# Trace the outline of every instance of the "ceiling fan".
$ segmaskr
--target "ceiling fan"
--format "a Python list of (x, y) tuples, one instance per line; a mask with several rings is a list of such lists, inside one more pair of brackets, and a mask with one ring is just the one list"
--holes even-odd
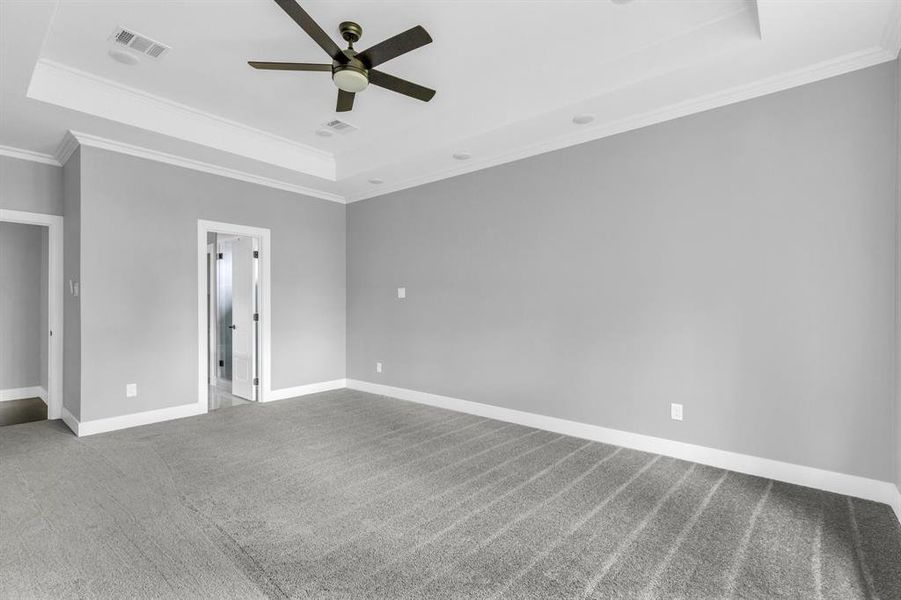
[(434, 96), (436, 91), (374, 69), (380, 64), (433, 42), (424, 27), (417, 26), (381, 42), (361, 52), (357, 52), (352, 45), (362, 37), (362, 26), (353, 22), (343, 22), (338, 26), (342, 37), (348, 44), (348, 48), (343, 51), (295, 0), (274, 0), (332, 59), (332, 64), (248, 61), (249, 65), (257, 69), (293, 71), (331, 71), (333, 81), (338, 88), (337, 112), (352, 111), (355, 94), (364, 90), (370, 83), (377, 86), (426, 102)]

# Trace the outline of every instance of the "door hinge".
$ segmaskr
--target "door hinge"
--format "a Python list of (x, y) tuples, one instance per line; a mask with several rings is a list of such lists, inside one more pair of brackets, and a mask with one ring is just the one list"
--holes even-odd
[(254, 313), (253, 318), (253, 320), (258, 322), (259, 320), (259, 313)]
[(258, 250), (254, 250), (253, 253), (253, 258), (259, 258), (259, 252)]
[(222, 259), (224, 258), (223, 253), (219, 252), (217, 256), (217, 259)]
[(259, 384), (259, 378), (254, 378), (253, 381), (253, 385), (258, 386)]

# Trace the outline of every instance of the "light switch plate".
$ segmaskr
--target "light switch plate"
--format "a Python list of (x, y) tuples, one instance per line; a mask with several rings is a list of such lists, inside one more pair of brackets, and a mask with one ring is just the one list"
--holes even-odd
[(381, 362), (377, 362), (376, 365), (376, 371), (377, 373), (381, 373), (382, 371), (382, 364)]
[(683, 420), (683, 404), (671, 403), (671, 419), (681, 421)]
[(406, 288), (404, 287), (399, 287), (398, 286), (397, 291), (398, 298), (402, 299), (406, 297)]
[(137, 395), (137, 385), (136, 383), (126, 384), (126, 397), (136, 397)]

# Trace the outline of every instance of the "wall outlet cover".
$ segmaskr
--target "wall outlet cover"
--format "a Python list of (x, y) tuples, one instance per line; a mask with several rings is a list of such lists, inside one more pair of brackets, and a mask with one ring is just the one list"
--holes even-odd
[(136, 383), (126, 384), (126, 397), (136, 397), (137, 395), (137, 385)]
[(381, 373), (382, 371), (382, 364), (381, 362), (377, 362), (376, 365), (376, 371), (377, 373)]
[(671, 419), (681, 421), (683, 420), (683, 404), (671, 403)]
[(404, 287), (399, 287), (398, 286), (397, 291), (398, 298), (402, 299), (406, 297), (406, 288)]

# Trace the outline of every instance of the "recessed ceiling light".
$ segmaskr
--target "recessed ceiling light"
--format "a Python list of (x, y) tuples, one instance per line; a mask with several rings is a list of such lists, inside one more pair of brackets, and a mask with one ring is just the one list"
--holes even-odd
[(330, 137), (333, 135), (331, 131), (324, 129), (319, 129), (315, 131), (315, 135), (322, 137)]
[(572, 120), (573, 123), (579, 125), (584, 125), (593, 122), (595, 118), (592, 114), (582, 114), (574, 117)]
[(471, 158), (471, 154), (467, 152), (457, 152), (452, 155), (454, 159), (464, 161), (462, 160), (467, 160)]
[(369, 183), (377, 185), (384, 183), (383, 179), (377, 178), (372, 178), (368, 179)]
[(615, 4), (622, 5), (630, 3), (634, 1), (635, 0), (611, 0), (611, 2)]
[(132, 66), (137, 64), (139, 60), (135, 55), (116, 49), (110, 49), (107, 54), (114, 60), (122, 64)]

